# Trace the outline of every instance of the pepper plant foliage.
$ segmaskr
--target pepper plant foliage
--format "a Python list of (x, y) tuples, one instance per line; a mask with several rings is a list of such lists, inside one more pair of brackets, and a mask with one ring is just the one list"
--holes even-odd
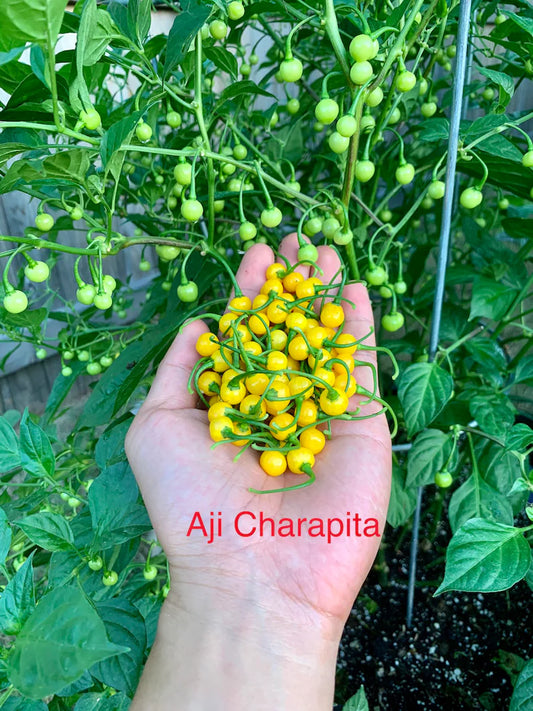
[[(230, 289), (226, 266), (235, 271), (243, 252), (257, 240), (275, 247), (288, 231), (338, 247), (351, 279), (366, 279), (375, 305), (379, 342), (397, 354), (401, 375), (394, 381), (384, 360), (381, 387), (401, 422), (397, 441), (413, 443), (407, 455), (395, 458), (389, 524), (408, 525), (420, 485), (427, 488), (429, 509), (444, 499), (452, 533), (443, 581), (438, 591), (501, 591), (523, 580), (533, 586), (527, 499), (532, 486), (527, 459), (533, 447), (532, 429), (516, 417), (530, 413), (533, 367), (530, 293), (533, 210), (533, 145), (524, 128), (533, 115), (508, 109), (515, 90), (532, 76), (533, 14), (529, 2), (474, 2), (467, 116), (461, 121), (456, 188), (460, 198), (454, 213), (438, 352), (434, 360), (427, 358), (450, 123), (459, 2), (452, 0), (393, 0), (389, 2), (278, 1), (168, 0), (165, 4), (176, 13), (169, 36), (150, 34), (151, 0), (97, 4), (96, 0), (82, 0), (68, 10), (66, 0), (1, 0), (0, 87), (8, 95), (0, 110), (0, 194), (23, 191), (38, 203), (38, 218), (22, 234), (4, 235), (1, 328), (8, 340), (34, 344), (38, 358), (55, 351), (63, 362), (42, 416), (10, 411), (0, 418), (0, 560), (4, 586), (0, 601), (1, 656), (0, 677), (7, 709), (127, 709), (153, 638), (159, 609), (169, 585), (161, 549), (149, 542), (150, 523), (124, 455), (123, 439), (151, 375), (184, 319), (201, 311), (221, 311)], [(87, 373), (97, 378), (77, 423), (65, 439), (58, 436), (55, 424), (73, 382)], [(118, 274), (118, 254), (131, 250), (147, 278), (141, 287)], [(49, 272), (73, 275), (71, 292), (55, 294)], [(532, 694), (530, 673), (517, 681), (515, 707)]]

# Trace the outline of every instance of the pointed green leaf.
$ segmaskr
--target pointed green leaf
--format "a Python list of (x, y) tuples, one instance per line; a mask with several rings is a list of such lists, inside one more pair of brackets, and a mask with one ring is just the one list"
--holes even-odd
[(0, 565), (4, 564), (11, 545), (12, 535), (11, 526), (10, 526), (6, 515), (3, 509), (0, 508)]
[(137, 686), (142, 668), (146, 643), (145, 623), (141, 613), (129, 600), (122, 600), (112, 600), (98, 604), (97, 608), (100, 615), (105, 624), (108, 636), (111, 641), (124, 647), (129, 647), (128, 651), (100, 662), (91, 668), (91, 674), (101, 682), (132, 696)]
[(49, 42), (54, 45), (60, 30), (64, 13), (68, 0), (3, 0), (0, 4), (0, 26), (3, 30), (0, 34), (0, 51), (8, 51), (14, 48), (23, 46), (26, 42), (36, 42), (40, 44), (45, 44)]
[(36, 424), (31, 420), (27, 408), (24, 413), (20, 426), (20, 440), (19, 445), (20, 459), (22, 468), (30, 474), (38, 477), (47, 476), (53, 476), (55, 469), (55, 459), (50, 442), (45, 432)]
[(49, 592), (42, 597), (19, 633), (8, 661), (8, 673), (11, 683), (24, 695), (32, 699), (37, 699), (53, 694), (76, 680), (92, 664), (125, 651), (125, 648), (108, 641), (104, 624), (94, 608), (81, 590), (75, 587), (61, 587)]
[(212, 9), (212, 4), (203, 0), (182, 0), (181, 5), (183, 11), (177, 15), (171, 28), (168, 37), (164, 69), (164, 77), (168, 76), (184, 59), (196, 34), (200, 31), (210, 14)]
[(21, 465), (20, 464), (19, 446), (17, 436), (11, 424), (7, 421), (5, 417), (0, 417), (0, 471), (7, 472)]
[(530, 711), (533, 697), (533, 660), (529, 660), (520, 673), (516, 682), (510, 704), (509, 711)]
[(344, 705), (342, 711), (369, 711), (369, 706), (364, 689), (362, 684), (357, 693), (348, 700)]
[(480, 317), (495, 320), (500, 320), (507, 312), (514, 300), (516, 292), (508, 286), (483, 276), (478, 276), (473, 283), (471, 308), (469, 320)]
[(424, 486), (434, 482), (435, 474), (442, 469), (443, 465), (448, 461), (452, 447), (452, 437), (438, 430), (429, 429), (419, 434), (408, 453), (408, 461), (406, 486)]
[(434, 420), (444, 407), (450, 398), (453, 390), (453, 380), (449, 373), (434, 363), (416, 363), (407, 367), (401, 377), (398, 389), (398, 394), (403, 410), (408, 432), (410, 436), (423, 429)]
[(452, 590), (468, 592), (498, 592), (507, 589), (525, 577), (530, 566), (531, 560), (530, 546), (519, 528), (478, 518), (468, 521), (453, 535), (447, 550), (445, 576), (435, 595)]
[(22, 627), (25, 621), (31, 614), (35, 606), (34, 583), (33, 568), (32, 564), (33, 554), (31, 554), (8, 583), (0, 596), (0, 630), (5, 634), (17, 634)]
[(24, 532), (31, 541), (45, 550), (52, 551), (70, 550), (74, 544), (74, 539), (72, 531), (68, 521), (60, 514), (46, 512), (42, 512), (24, 518), (15, 522)]
[(452, 494), (449, 505), (449, 519), (451, 528), (454, 533), (468, 520), (474, 518), (482, 518), (488, 520), (497, 521), (511, 525), (513, 521), (513, 513), (511, 504), (503, 495), (484, 481), (480, 476), (472, 475)]
[(397, 527), (407, 522), (412, 514), (416, 506), (417, 494), (417, 489), (414, 487), (407, 487), (405, 481), (405, 470), (393, 463), (391, 494), (387, 514), (387, 522), (393, 527)]

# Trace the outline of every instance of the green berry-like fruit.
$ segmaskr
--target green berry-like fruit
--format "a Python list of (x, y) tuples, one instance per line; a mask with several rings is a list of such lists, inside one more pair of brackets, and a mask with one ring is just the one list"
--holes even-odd
[(184, 162), (183, 163), (179, 163), (175, 166), (173, 171), (174, 177), (177, 183), (182, 186), (187, 186), (191, 184), (192, 180), (192, 165), (188, 163)]
[(184, 219), (190, 222), (196, 222), (202, 217), (203, 213), (203, 206), (198, 200), (194, 199), (186, 199), (182, 204), (181, 209), (181, 213)]
[(361, 62), (374, 59), (379, 50), (379, 44), (366, 34), (361, 34), (354, 37), (351, 41), (349, 48), (349, 52), (352, 58), (356, 62)]
[(45, 281), (48, 277), (50, 273), (50, 269), (46, 263), (42, 261), (37, 261), (27, 265), (24, 270), (25, 276), (31, 281), (36, 283), (40, 283)]
[(357, 129), (357, 122), (354, 116), (347, 114), (338, 119), (336, 127), (337, 132), (342, 136), (349, 138), (354, 135)]
[(372, 77), (373, 73), (373, 69), (371, 64), (367, 61), (363, 61), (361, 62), (357, 62), (352, 65), (350, 72), (350, 77), (353, 83), (359, 86), (364, 84)]
[(431, 101), (422, 104), (421, 109), (422, 114), (425, 118), (429, 118), (433, 116), (436, 112), (438, 107), (435, 101)]
[(156, 245), (156, 252), (159, 257), (162, 261), (171, 261), (175, 259), (179, 256), (180, 252), (180, 248), (169, 245)]
[(442, 199), (445, 193), (445, 182), (438, 180), (433, 180), (430, 184), (428, 188), (428, 196), (435, 200)]
[(318, 251), (316, 247), (312, 244), (307, 244), (300, 247), (298, 251), (298, 261), (300, 261), (315, 264), (318, 258)]
[(287, 83), (299, 81), (303, 74), (303, 63), (298, 59), (293, 57), (282, 61), (279, 70), (281, 79)]
[(480, 205), (483, 199), (483, 195), (481, 191), (474, 187), (470, 187), (463, 190), (460, 196), (460, 202), (463, 207), (467, 209), (473, 209)]
[(446, 471), (441, 471), (436, 473), (435, 478), (435, 484), (440, 488), (448, 488), (453, 482), (453, 478), (450, 472), (445, 470)]
[(348, 149), (350, 141), (348, 137), (343, 136), (335, 130), (328, 138), (328, 144), (330, 148), (334, 153), (339, 154), (344, 153)]
[(287, 110), (290, 115), (294, 115), (298, 113), (300, 109), (300, 102), (298, 99), (294, 98), (290, 99), (287, 103)]
[(527, 168), (533, 168), (533, 149), (525, 153), (522, 157), (522, 165)]
[(254, 239), (257, 233), (257, 229), (255, 225), (249, 221), (245, 221), (240, 224), (239, 231), (239, 235), (242, 241), (246, 242)]
[(357, 162), (355, 169), (355, 178), (361, 182), (367, 182), (372, 179), (375, 173), (375, 166), (373, 162), (369, 160), (361, 160)]
[(198, 288), (196, 283), (192, 281), (188, 282), (177, 287), (177, 293), (178, 297), (182, 302), (186, 303), (190, 303), (195, 302), (198, 298)]
[(395, 172), (395, 176), (398, 183), (402, 185), (406, 185), (410, 183), (414, 178), (415, 173), (415, 169), (413, 165), (409, 163), (404, 164), (399, 166), (398, 167)]
[(317, 234), (321, 231), (323, 220), (319, 217), (313, 217), (306, 221), (303, 227), (303, 230), (307, 237), (311, 237)]
[(216, 40), (221, 40), (225, 38), (227, 33), (227, 27), (226, 23), (220, 20), (213, 20), (209, 26), (209, 31), (212, 37)]
[(76, 296), (79, 302), (85, 305), (91, 305), (93, 302), (96, 294), (96, 290), (94, 286), (89, 284), (84, 284), (77, 289)]
[(166, 116), (166, 121), (168, 125), (172, 128), (177, 128), (181, 125), (182, 121), (182, 117), (178, 112), (174, 111), (169, 111)]
[(415, 87), (416, 83), (416, 77), (411, 71), (405, 70), (400, 72), (396, 78), (395, 85), (399, 92), (405, 93), (411, 90)]
[(339, 111), (339, 105), (334, 99), (324, 98), (315, 106), (315, 116), (318, 122), (324, 125), (329, 125), (337, 118)]
[(138, 139), (141, 143), (147, 143), (151, 139), (152, 135), (152, 128), (147, 124), (143, 122), (139, 122), (136, 128), (136, 135)]
[(80, 113), (79, 118), (86, 128), (90, 130), (94, 130), (98, 129), (101, 125), (101, 118), (99, 113), (94, 108), (90, 108), (90, 109), (86, 111), (82, 110)]
[(386, 331), (393, 332), (397, 331), (403, 327), (405, 319), (403, 315), (399, 312), (393, 312), (384, 315), (381, 320), (381, 324)]
[(263, 225), (268, 228), (274, 228), (278, 226), (281, 222), (283, 217), (282, 213), (280, 209), (276, 207), (266, 208), (261, 212), (260, 220)]
[(100, 292), (95, 295), (93, 303), (94, 303), (94, 306), (100, 310), (106, 310), (112, 306), (112, 298), (111, 294), (106, 291)]
[(50, 214), (42, 212), (37, 215), (35, 219), (35, 227), (42, 232), (48, 232), (54, 225), (54, 218)]

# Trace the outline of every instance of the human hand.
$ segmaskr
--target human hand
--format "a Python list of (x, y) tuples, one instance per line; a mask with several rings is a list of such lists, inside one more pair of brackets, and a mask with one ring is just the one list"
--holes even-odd
[[(199, 321), (187, 325), (175, 340), (159, 368), (150, 392), (127, 436), (127, 453), (158, 537), (168, 557), (172, 583), (170, 597), (176, 606), (217, 619), (243, 614), (243, 605), (252, 610), (260, 607), (275, 628), (305, 629), (308, 625), (325, 631), (325, 636), (336, 645), (348, 613), (374, 559), (380, 540), (379, 536), (352, 535), (335, 538), (329, 544), (326, 539), (302, 535), (291, 538), (240, 536), (234, 530), (235, 516), (242, 511), (278, 519), (338, 518), (346, 522), (346, 513), (377, 521), (380, 535), (383, 531), (389, 496), (391, 464), (390, 436), (384, 414), (365, 420), (332, 422), (332, 437), (315, 462), (316, 482), (303, 490), (261, 495), (249, 493), (249, 489), (278, 489), (280, 480), (268, 477), (259, 466), (257, 452), (248, 449), (235, 463), (236, 447), (227, 443), (212, 449), (206, 412), (197, 408), (197, 395), (188, 393), (187, 381), (198, 356), (194, 348), (198, 336), (208, 328)], [(244, 293), (252, 298), (259, 292), (267, 266), (276, 260), (266, 245), (256, 245), (245, 254), (236, 277)], [(358, 339), (368, 335), (374, 322), (366, 289), (361, 285), (347, 285), (343, 295), (356, 304), (356, 309), (345, 305), (346, 330)], [(222, 534), (210, 544), (197, 530), (186, 536), (196, 511), (208, 526), (211, 511), (222, 523)], [(336, 251), (320, 246), (318, 264), (323, 271), (322, 281), (328, 284), (340, 266)], [(292, 262), (297, 261), (297, 240), (293, 234), (284, 240), (279, 251)], [(372, 390), (371, 368), (360, 366), (354, 371), (357, 381)], [(301, 482), (301, 475), (284, 475), (283, 486)], [(375, 364), (375, 353), (367, 351), (357, 356)], [(367, 415), (379, 408), (372, 403), (362, 412)]]

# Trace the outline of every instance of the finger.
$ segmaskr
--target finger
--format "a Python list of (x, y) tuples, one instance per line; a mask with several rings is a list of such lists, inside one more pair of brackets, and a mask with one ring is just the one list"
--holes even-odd
[[(325, 285), (330, 284), (334, 279), (338, 284), (340, 281), (339, 269), (341, 268), (341, 263), (338, 255), (336, 251), (330, 247), (323, 245), (318, 247), (318, 253), (317, 266), (323, 271), (317, 275)], [(337, 288), (319, 292), (326, 298), (315, 301), (315, 311), (319, 312), (324, 302), (329, 301), (337, 294), (338, 289)]]
[(340, 282), (340, 275), (339, 271), (341, 267), (340, 259), (337, 252), (329, 246), (322, 245), (318, 247), (318, 256), (317, 265), (323, 271), (322, 275), (319, 275), (324, 284), (328, 284), (332, 282), (335, 277), (335, 282)]
[[(372, 392), (379, 396), (379, 391), (377, 385), (377, 359), (375, 350), (364, 350), (364, 346), (375, 346), (374, 321), (371, 304), (366, 288), (361, 284), (349, 284), (344, 289), (343, 296), (355, 305), (355, 309), (348, 301), (343, 302), (345, 321), (343, 332), (353, 335), (355, 340), (362, 341), (360, 346), (354, 354), (354, 360), (364, 363), (364, 365), (356, 365), (353, 375), (359, 385)], [(335, 421), (332, 431), (336, 434), (352, 434), (358, 432), (360, 428), (360, 422), (354, 421)], [(369, 414), (383, 409), (379, 403), (363, 406), (362, 414)], [(350, 410), (354, 410), (361, 402), (367, 400), (365, 396), (356, 395), (350, 399)], [(383, 428), (383, 423), (380, 419), (363, 421), (366, 428), (373, 429), (374, 421), (377, 428)]]
[(196, 392), (188, 393), (188, 381), (194, 366), (200, 357), (197, 352), (195, 346), (197, 340), (200, 335), (208, 331), (206, 324), (202, 321), (194, 321), (184, 327), (182, 331), (177, 335), (159, 367), (151, 388), (143, 407), (152, 408), (160, 407), (174, 410), (195, 408), (198, 398)]
[[(295, 264), (298, 260), (298, 253), (299, 245), (298, 238), (296, 233), (291, 233), (284, 238), (281, 243), (278, 252), (288, 260), (291, 265)], [(309, 276), (310, 269), (305, 265), (298, 265), (295, 270), (299, 272), (306, 278)], [(304, 237), (305, 242), (309, 242), (309, 240)]]
[(243, 293), (253, 300), (260, 290), (266, 278), (265, 273), (268, 266), (274, 262), (274, 254), (271, 248), (266, 245), (258, 243), (254, 245), (245, 253), (238, 270), (236, 276), (237, 281)]

